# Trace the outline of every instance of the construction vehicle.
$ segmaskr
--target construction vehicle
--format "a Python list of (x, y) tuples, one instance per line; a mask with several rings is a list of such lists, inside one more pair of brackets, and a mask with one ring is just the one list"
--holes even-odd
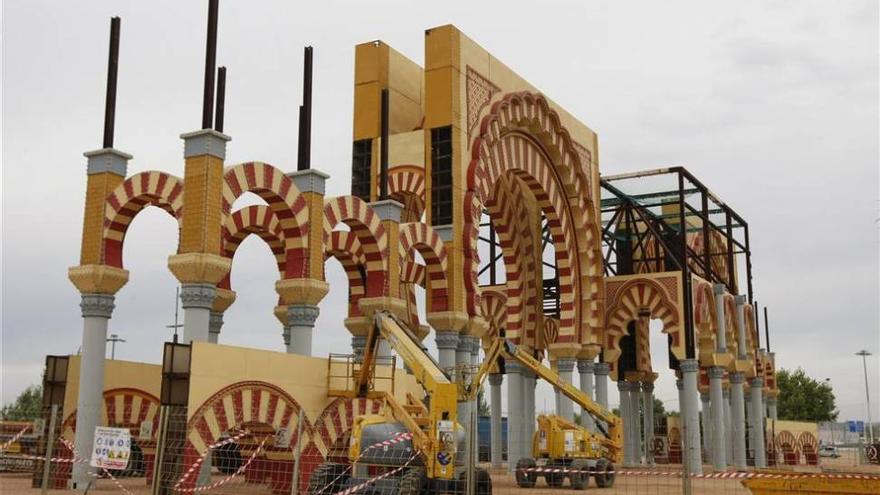
[(599, 488), (612, 487), (614, 480), (614, 464), (622, 461), (622, 423), (619, 417), (593, 401), (584, 393), (565, 381), (553, 370), (545, 366), (524, 349), (498, 339), (487, 352), (487, 360), (494, 359), (496, 353), (507, 361), (514, 360), (549, 383), (594, 418), (598, 434), (556, 415), (542, 415), (537, 418), (537, 428), (533, 436), (532, 447), (533, 456), (517, 460), (515, 475), (518, 487), (533, 488), (539, 477), (543, 476), (550, 487), (560, 487), (568, 477), (573, 489), (586, 489), (591, 475)]
[[(364, 492), (410, 495), (429, 493), (463, 494), (468, 481), (464, 461), (466, 449), (464, 429), (458, 424), (457, 412), (460, 385), (454, 383), (405, 325), (388, 312), (377, 312), (374, 318), (375, 324), (368, 333), (363, 356), (350, 367), (352, 388), (339, 391), (329, 386), (328, 395), (337, 396), (383, 398), (392, 417), (376, 414), (361, 415), (355, 418), (349, 439), (347, 463), (328, 461), (316, 468), (311, 475), (308, 494), (329, 494), (366, 484)], [(424, 403), (408, 394), (406, 403), (401, 404), (392, 393), (377, 390), (374, 381), (379, 340), (385, 339), (424, 389), (426, 396)], [(491, 480), (487, 470), (476, 468), (473, 479), (477, 495), (491, 495)]]

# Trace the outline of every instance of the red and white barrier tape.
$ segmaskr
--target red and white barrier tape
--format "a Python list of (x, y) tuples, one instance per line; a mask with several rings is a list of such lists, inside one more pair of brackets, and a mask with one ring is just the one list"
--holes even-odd
[[(750, 472), (724, 472), (690, 475), (694, 479), (743, 479), (750, 478), (773, 479), (791, 479), (812, 478), (869, 480), (880, 479), (880, 475), (854, 474), (843, 473), (839, 474), (833, 473), (772, 473)], [(604, 471), (608, 474), (627, 476), (668, 476), (679, 477), (683, 476), (683, 472), (669, 471), (627, 470)], [(521, 468), (516, 470), (520, 472), (544, 474), (577, 473), (593, 473), (593, 471), (563, 468), (534, 467), (536, 468)]]
[(32, 428), (33, 424), (29, 424), (20, 431), (11, 437), (11, 439), (1, 445), (0, 446), (0, 452), (4, 451), (10, 446), (21, 438), (28, 430)]
[(380, 480), (391, 476), (406, 468), (418, 455), (418, 453), (414, 453), (404, 464), (399, 467), (385, 473), (378, 475), (359, 484), (336, 493), (333, 495), (350, 495), (357, 492), (366, 487)]
[(317, 495), (323, 493), (337, 481), (352, 469), (352, 465), (358, 461), (366, 452), (374, 448), (388, 446), (408, 440), (412, 440), (413, 434), (410, 432), (403, 432), (405, 433), (400, 433), (389, 439), (372, 444), (362, 451), (354, 462), (348, 465), (345, 469), (326, 485), (317, 491)]
[(183, 482), (179, 480), (172, 490), (179, 493), (200, 493), (215, 489), (228, 483), (247, 469), (264, 447), (265, 443), (271, 437), (266, 435), (260, 443), (257, 448), (244, 464), (237, 469), (234, 473), (225, 478), (211, 484), (203, 486), (190, 488), (180, 488), (179, 485)]
[(250, 435), (250, 431), (246, 429), (239, 433), (226, 439), (217, 442), (207, 447), (202, 455), (190, 466), (185, 474), (179, 479), (175, 485), (175, 487), (179, 486), (184, 483), (192, 473), (199, 469), (209, 454), (215, 449), (228, 444), (236, 442), (245, 436)]
[[(75, 445), (63, 437), (58, 440), (67, 447), (72, 453), (73, 457), (70, 462), (79, 463), (89, 463), (88, 460), (80, 458), (76, 449)], [(105, 468), (101, 467), (102, 472), (113, 481), (117, 488), (127, 495), (134, 495), (126, 487), (122, 485), (120, 481), (114, 477), (110, 471)], [(89, 474), (97, 479), (100, 475), (96, 471)]]

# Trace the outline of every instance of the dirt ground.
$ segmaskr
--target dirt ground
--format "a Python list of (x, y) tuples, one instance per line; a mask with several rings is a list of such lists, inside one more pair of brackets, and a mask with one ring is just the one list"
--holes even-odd
[[(626, 474), (617, 476), (614, 486), (608, 489), (598, 489), (591, 479), (588, 493), (608, 495), (677, 495), (683, 493), (681, 477), (671, 474)], [(570, 488), (567, 481), (562, 488), (549, 488), (543, 479), (539, 479), (536, 487), (532, 489), (524, 489), (517, 487), (514, 477), (503, 471), (491, 471), (493, 483), (493, 493), (497, 495), (513, 494), (520, 495), (532, 494), (561, 495), (572, 495), (585, 493)], [(809, 472), (829, 472), (850, 473), (857, 472), (869, 474), (880, 475), (880, 466), (856, 466), (852, 458), (845, 456), (838, 459), (822, 459), (822, 470), (814, 467), (799, 466), (791, 470), (798, 473)], [(698, 495), (722, 494), (737, 495), (746, 495), (750, 493), (738, 479), (697, 479), (693, 482), (693, 494)], [(34, 495), (39, 494), (41, 490), (31, 488), (31, 474), (0, 473), (0, 495)], [(103, 479), (88, 493), (127, 493), (131, 495), (148, 495), (150, 491), (142, 478), (133, 478), (120, 480), (124, 490), (108, 479)], [(203, 493), (230, 495), (268, 495), (272, 493), (265, 484), (248, 484), (239, 478), (223, 486)], [(670, 473), (680, 472), (681, 466), (658, 466), (653, 470)], [(218, 481), (224, 477), (216, 474), (213, 480)], [(710, 472), (709, 466), (705, 466), (705, 472)]]

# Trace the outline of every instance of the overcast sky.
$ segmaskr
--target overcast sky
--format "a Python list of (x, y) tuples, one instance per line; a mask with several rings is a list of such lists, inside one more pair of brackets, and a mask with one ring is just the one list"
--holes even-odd
[[(751, 227), (756, 299), (770, 307), (771, 341), (780, 368), (802, 367), (815, 379), (831, 378), (843, 420), (866, 415), (861, 361), (852, 354), (863, 347), (875, 353), (869, 362), (875, 419), (879, 418), (878, 366), (878, 7), (876, 1), (596, 2), (434, 2), (429, 6), (412, 2), (298, 2), (225, 0), (220, 7), (218, 63), (228, 67), (226, 131), (231, 136), (227, 164), (260, 159), (287, 171), (294, 170), (303, 45), (316, 47), (312, 166), (330, 174), (328, 196), (349, 192), (354, 44), (380, 38), (420, 64), (424, 58), (424, 29), (451, 22), (598, 133), (600, 141), (600, 171), (605, 174), (683, 164), (746, 218)], [(134, 155), (128, 173), (157, 169), (183, 176), (181, 133), (200, 128), (206, 1), (4, 1), (2, 15), (2, 397), (4, 404), (29, 384), (38, 383), (45, 354), (76, 353), (82, 335), (78, 293), (67, 279), (67, 268), (78, 263), (86, 174), (83, 152), (100, 147), (109, 17), (123, 17), (115, 147)], [(150, 207), (135, 219), (125, 242), (125, 263), (132, 279), (118, 294), (110, 331), (128, 340), (117, 349), (117, 358), (158, 362), (173, 316), (175, 280), (167, 269), (167, 257), (176, 250), (176, 223), (163, 212)], [(251, 236), (236, 254), (232, 278), (239, 300), (227, 311), (221, 342), (282, 351), (281, 326), (271, 313), (277, 299), (273, 285), (278, 276), (266, 245)], [(335, 262), (327, 264), (332, 290), (323, 303), (313, 350), (317, 357), (349, 348), (349, 335), (342, 325), (346, 295), (343, 271)], [(657, 395), (676, 410), (672, 373), (662, 368)], [(549, 388), (541, 386), (537, 408), (554, 407)]]

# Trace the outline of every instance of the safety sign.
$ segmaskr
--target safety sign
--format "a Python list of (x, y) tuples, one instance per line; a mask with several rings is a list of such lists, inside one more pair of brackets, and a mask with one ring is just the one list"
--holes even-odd
[(95, 430), (90, 466), (112, 470), (122, 470), (127, 467), (130, 455), (131, 447), (130, 431), (126, 428), (117, 428), (97, 426)]

